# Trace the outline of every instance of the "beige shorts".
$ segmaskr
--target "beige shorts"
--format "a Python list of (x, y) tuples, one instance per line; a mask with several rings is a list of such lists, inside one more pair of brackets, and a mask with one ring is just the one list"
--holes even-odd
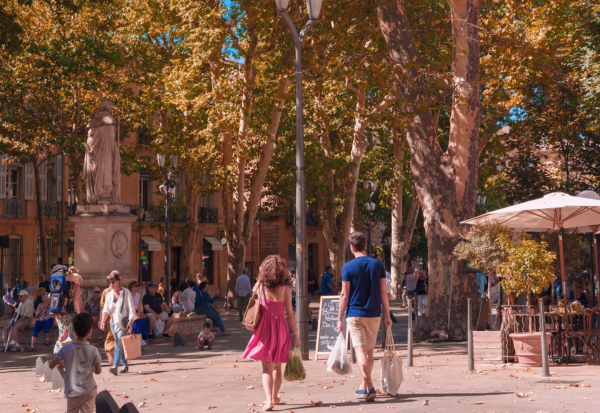
[(94, 389), (93, 391), (87, 394), (81, 396), (71, 397), (67, 397), (67, 413), (91, 413), (95, 412), (95, 400), (97, 393), (97, 389)]
[[(169, 316), (167, 312), (164, 311), (159, 314), (160, 321), (166, 322), (168, 320)], [(152, 313), (147, 313), (146, 316), (148, 320), (149, 320), (157, 317)]]
[(15, 326), (17, 330), (21, 332), (25, 330), (31, 323), (31, 317), (21, 317), (16, 323), (15, 321), (14, 328)]
[(377, 336), (381, 320), (381, 317), (349, 317), (347, 320), (347, 326), (352, 342), (353, 347), (363, 346), (367, 349), (374, 349), (376, 344)]

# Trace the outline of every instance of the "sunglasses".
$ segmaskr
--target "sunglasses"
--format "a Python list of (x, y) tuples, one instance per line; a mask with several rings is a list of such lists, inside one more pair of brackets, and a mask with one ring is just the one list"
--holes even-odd
[(93, 291), (94, 294), (98, 294), (101, 292), (99, 291)]
[(111, 284), (114, 284), (114, 281), (110, 281), (107, 283)]

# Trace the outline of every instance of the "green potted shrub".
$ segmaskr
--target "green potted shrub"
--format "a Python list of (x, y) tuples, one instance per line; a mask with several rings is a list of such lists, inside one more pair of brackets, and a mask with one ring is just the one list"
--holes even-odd
[[(520, 363), (535, 366), (541, 366), (541, 336), (539, 332), (533, 332), (532, 315), (534, 311), (531, 307), (530, 296), (539, 297), (540, 293), (554, 280), (554, 262), (557, 254), (548, 251), (546, 242), (536, 242), (530, 235), (520, 234), (518, 243), (514, 244), (509, 236), (501, 235), (498, 239), (499, 244), (506, 251), (507, 260), (496, 268), (503, 278), (500, 285), (509, 297), (523, 294), (527, 295), (527, 302), (529, 310), (529, 333), (511, 333), (509, 337), (513, 340), (516, 354)], [(547, 343), (550, 341), (550, 334), (548, 333)]]

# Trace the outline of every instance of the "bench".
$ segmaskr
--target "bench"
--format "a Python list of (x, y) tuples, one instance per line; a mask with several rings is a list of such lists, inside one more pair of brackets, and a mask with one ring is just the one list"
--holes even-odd
[[(174, 319), (169, 333), (172, 337), (177, 331), (184, 337), (193, 335), (197, 336), (203, 329), (204, 323), (208, 321), (212, 326), (212, 321), (207, 319), (205, 315), (198, 315), (192, 312), (183, 312), (179, 313), (174, 313)], [(31, 323), (24, 331), (19, 334), (19, 343), (21, 346), (30, 344), (36, 319), (32, 319)], [(53, 345), (58, 338), (58, 327), (56, 321), (50, 330), (50, 341)], [(45, 340), (45, 336), (42, 330), (38, 336), (37, 345), (43, 344)], [(4, 318), (0, 323), (0, 328), (3, 329), (5, 325), (10, 324), (11, 318)], [(92, 334), (92, 338), (99, 337), (100, 330), (94, 325)], [(14, 335), (11, 335), (9, 346), (15, 344)], [(0, 343), (4, 346), (4, 339), (0, 335)]]

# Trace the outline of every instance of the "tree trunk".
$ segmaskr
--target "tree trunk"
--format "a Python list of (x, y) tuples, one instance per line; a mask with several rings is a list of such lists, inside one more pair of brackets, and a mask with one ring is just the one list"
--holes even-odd
[[(35, 191), (37, 211), (37, 218), (39, 229), (39, 245), (42, 264), (41, 270), (48, 278), (51, 270), (48, 267), (48, 255), (45, 230), (43, 208), (43, 201), (41, 195), (41, 185), (42, 183), (40, 177), (38, 158), (33, 155), (30, 159), (34, 169)], [(42, 161), (46, 163), (46, 160)]]
[(182, 251), (183, 255), (182, 264), (182, 272), (186, 278), (196, 279), (193, 276), (194, 252), (196, 243), (198, 222), (197, 224), (197, 185), (192, 173), (185, 169), (184, 174), (186, 182), (185, 200), (186, 206), (186, 219), (185, 224), (182, 229), (182, 243), (183, 247)]
[[(337, 280), (341, 279), (341, 273), (345, 257), (348, 237), (356, 217), (355, 213), (357, 188), (362, 160), (365, 151), (369, 144), (365, 131), (370, 122), (368, 115), (375, 116), (386, 110), (395, 101), (395, 97), (388, 96), (369, 111), (366, 110), (366, 99), (367, 93), (365, 88), (352, 86), (348, 82), (346, 87), (355, 94), (357, 101), (355, 108), (353, 139), (352, 147), (350, 153), (350, 165), (343, 183), (344, 191), (342, 195), (344, 199), (339, 225), (337, 218), (337, 208), (334, 177), (331, 171), (324, 171), (324, 178), (327, 189), (325, 193), (317, 186), (318, 197), (317, 201), (323, 226), (323, 231), (327, 244), (331, 263)], [(331, 160), (331, 144), (328, 130), (326, 124), (322, 122), (321, 144), (323, 148), (323, 153), (326, 160)]]
[(72, 180), (74, 188), (75, 196), (75, 200), (78, 205), (83, 205), (83, 193), (81, 176), (82, 170), (82, 165), (79, 158), (76, 154), (72, 153), (69, 155), (71, 171), (72, 171)]
[(404, 164), (404, 152), (406, 141), (405, 137), (400, 134), (400, 136), (394, 128), (393, 134), (394, 156), (395, 161), (393, 170), (394, 176), (392, 199), (391, 250), (391, 294), (393, 299), (398, 299), (398, 285), (401, 285), (404, 277), (404, 258), (407, 254), (410, 247), (419, 210), (418, 200), (416, 198), (412, 201), (406, 221), (403, 221)]
[[(228, 260), (227, 282), (228, 288), (227, 294), (229, 305), (232, 305), (235, 294), (235, 283), (244, 265), (245, 254), (252, 234), (266, 176), (274, 151), (276, 137), (287, 92), (292, 81), (283, 76), (279, 80), (278, 88), (271, 111), (270, 122), (267, 129), (268, 135), (262, 146), (262, 150), (260, 158), (256, 164), (256, 168), (251, 182), (249, 194), (246, 193), (246, 178), (250, 175), (245, 173), (246, 163), (244, 159), (237, 159), (237, 174), (235, 183), (225, 182), (223, 194), (224, 227), (227, 240)], [(233, 137), (227, 125), (221, 124), (223, 136), (223, 165), (227, 169), (233, 161)], [(244, 118), (240, 122), (240, 131), (246, 130), (245, 122)]]
[(443, 153), (438, 140), (433, 116), (431, 112), (427, 80), (421, 71), (419, 56), (406, 13), (403, 0), (380, 1), (378, 8), (379, 27), (385, 39), (390, 57), (404, 67), (408, 81), (400, 79), (399, 95), (404, 100), (407, 113), (414, 113), (413, 123), (407, 128), (407, 140), (411, 156), (411, 168), (417, 194), (423, 210), (425, 233), (428, 241), (429, 279), (428, 306), (422, 329), (425, 334), (435, 331), (447, 331), (450, 337), (461, 338), (466, 336), (467, 326), (467, 296), (476, 297), (476, 280), (471, 277), (461, 276), (462, 264), (452, 283), (449, 274), (452, 263), (452, 253), (459, 240), (461, 221), (474, 215), (479, 156), (478, 137), (480, 116), (479, 89), (479, 49), (478, 16), (479, 8), (477, 0), (455, 0), (449, 2), (454, 49), (452, 66), (454, 90), (450, 124), (450, 136), (448, 150)]

